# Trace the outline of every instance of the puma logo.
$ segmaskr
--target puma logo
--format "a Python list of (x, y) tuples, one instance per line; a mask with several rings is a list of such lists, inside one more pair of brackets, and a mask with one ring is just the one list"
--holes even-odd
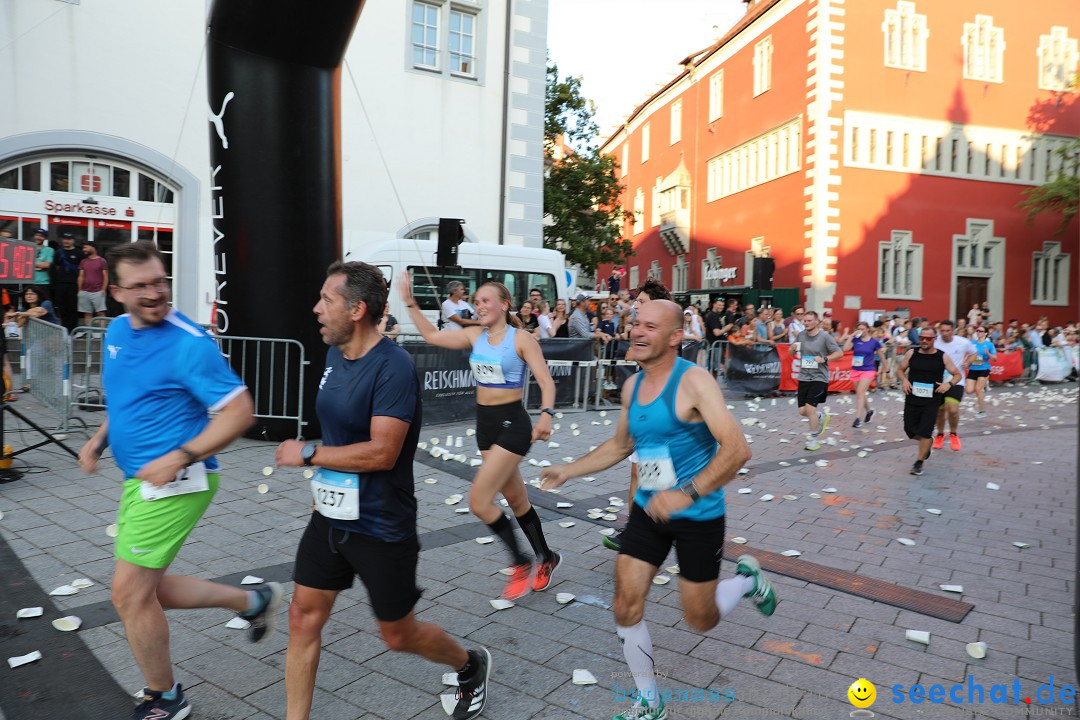
[(224, 99), (219, 112), (215, 114), (211, 111), (209, 120), (214, 127), (220, 139), (224, 149), (228, 149), (229, 145), (225, 132), (223, 124), (223, 116), (230, 101), (235, 97), (234, 93), (230, 91), (226, 95)]

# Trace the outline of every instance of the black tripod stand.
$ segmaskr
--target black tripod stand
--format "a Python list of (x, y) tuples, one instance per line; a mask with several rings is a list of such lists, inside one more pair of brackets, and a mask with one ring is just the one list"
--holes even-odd
[[(1, 403), (0, 408), (0, 448), (4, 447), (5, 421), (5, 413), (11, 413), (46, 439), (8, 454), (0, 455), (0, 461), (9, 460), (19, 455), (46, 445), (53, 444), (57, 445), (77, 460), (79, 455), (61, 440), (14, 408), (8, 403)], [(0, 470), (0, 483), (13, 481), (21, 477), (22, 473), (9, 468)]]

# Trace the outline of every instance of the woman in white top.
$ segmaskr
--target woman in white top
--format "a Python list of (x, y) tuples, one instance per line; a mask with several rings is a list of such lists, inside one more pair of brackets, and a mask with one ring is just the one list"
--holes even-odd
[(537, 319), (538, 325), (532, 333), (539, 339), (545, 339), (554, 337), (555, 331), (550, 315), (550, 303), (546, 300), (540, 300), (536, 309), (539, 313)]
[(689, 342), (702, 341), (703, 335), (700, 325), (700, 320), (689, 307), (684, 310), (684, 341)]

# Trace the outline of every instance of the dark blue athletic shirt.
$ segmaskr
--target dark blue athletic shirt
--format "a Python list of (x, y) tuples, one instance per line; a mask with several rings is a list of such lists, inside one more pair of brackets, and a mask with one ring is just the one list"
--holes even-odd
[(391, 340), (384, 338), (364, 356), (356, 360), (346, 360), (336, 347), (329, 348), (316, 402), (316, 411), (322, 427), (323, 445), (342, 446), (369, 441), (372, 418), (378, 416), (392, 417), (410, 423), (400, 454), (392, 470), (359, 474), (359, 520), (326, 519), (332, 527), (374, 537), (387, 541), (399, 541), (415, 537), (417, 504), (414, 493), (413, 462), (421, 424), (421, 394), (415, 366), (407, 352)]

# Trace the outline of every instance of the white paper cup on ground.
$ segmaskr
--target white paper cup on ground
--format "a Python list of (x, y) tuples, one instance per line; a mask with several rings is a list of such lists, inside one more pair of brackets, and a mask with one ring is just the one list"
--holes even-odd
[(570, 593), (564, 593), (558, 593), (556, 596), (556, 601), (560, 604), (565, 604), (569, 603), (574, 600), (574, 595)]
[(26, 607), (28, 608), (23, 608), (17, 611), (16, 616), (20, 619), (27, 619), (43, 616), (43, 607)]
[(514, 606), (514, 602), (501, 598), (489, 600), (490, 605), (496, 610), (504, 610), (510, 608)]
[(11, 657), (7, 659), (10, 668), (14, 668), (42, 659), (42, 653), (36, 650), (23, 656)]
[(82, 620), (76, 616), (66, 616), (53, 620), (52, 624), (54, 628), (60, 631), (67, 632), (75, 631), (81, 626)]
[(573, 676), (572, 683), (578, 685), (590, 685), (598, 683), (595, 677), (590, 671), (583, 669), (575, 669), (573, 672)]
[(907, 640), (926, 645), (928, 645), (930, 641), (930, 633), (926, 631), (922, 631), (907, 629), (905, 635)]
[(969, 656), (976, 659), (982, 659), (986, 657), (987, 651), (987, 644), (984, 642), (974, 642), (966, 645), (965, 649)]

